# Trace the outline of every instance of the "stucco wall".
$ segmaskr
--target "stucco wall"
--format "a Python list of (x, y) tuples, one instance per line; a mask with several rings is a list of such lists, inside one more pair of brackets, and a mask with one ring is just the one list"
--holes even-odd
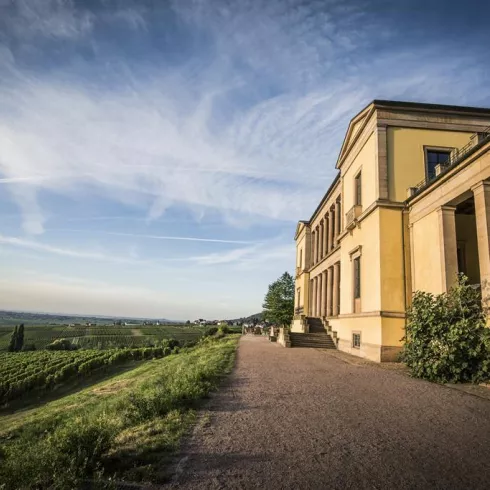
[(402, 339), (405, 334), (405, 318), (392, 318), (382, 317), (382, 346), (402, 346), (403, 344)]
[(391, 209), (379, 208), (380, 226), (380, 273), (381, 301), (380, 310), (402, 312), (405, 310), (405, 290), (404, 267), (403, 241), (402, 226), (402, 211), (398, 209)]
[(388, 127), (387, 132), (387, 149), (388, 165), (389, 199), (393, 201), (404, 201), (407, 196), (407, 189), (421, 182), (425, 177), (425, 159), (424, 146), (445, 147), (449, 149), (466, 145), (473, 133), (464, 132)]
[(437, 209), (419, 220), (412, 224), (412, 253), (413, 269), (412, 286), (414, 291), (419, 290), (438, 294), (445, 290), (442, 267), (441, 256), (441, 246), (439, 222), (439, 217)]
[[(341, 319), (337, 328), (338, 344), (339, 350), (378, 362), (382, 359), (380, 358), (381, 346), (381, 317), (377, 316), (362, 317), (342, 318)], [(352, 334), (359, 331), (361, 335), (361, 348), (356, 348), (352, 347)]]
[(356, 247), (361, 246), (361, 312), (381, 310), (380, 283), (380, 248), (379, 207), (363, 220), (360, 227), (357, 227), (343, 238), (341, 248), (341, 291), (340, 314), (348, 314), (353, 312), (353, 263), (351, 259), (351, 253)]
[(296, 242), (296, 267), (304, 268), (306, 264), (306, 235), (303, 231), (301, 235)]
[(361, 181), (362, 187), (362, 205), (364, 210), (377, 199), (376, 192), (377, 187), (376, 182), (375, 138), (373, 132), (347, 170), (342, 172), (343, 208), (345, 214), (354, 205), (355, 177), (361, 169), (362, 177)]
[(291, 331), (294, 332), (302, 333), (304, 330), (302, 321), (298, 318), (295, 318), (291, 326)]

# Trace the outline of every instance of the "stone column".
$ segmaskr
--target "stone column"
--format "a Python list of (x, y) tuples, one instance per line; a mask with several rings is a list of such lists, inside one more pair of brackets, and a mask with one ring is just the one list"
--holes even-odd
[(324, 222), (325, 221), (321, 220), (320, 225), (320, 253), (319, 260), (322, 260), (324, 256)]
[(322, 285), (322, 276), (320, 273), (317, 277), (318, 283), (317, 287), (316, 308), (316, 315), (314, 315), (318, 317), (321, 316), (321, 305)]
[(456, 282), (458, 270), (457, 251), (455, 212), (456, 208), (453, 206), (443, 206), (438, 210), (439, 218), (439, 229), (441, 256), (441, 271), (442, 291), (448, 291)]
[(490, 305), (488, 303), (490, 300), (490, 182), (481, 182), (472, 188), (474, 194), (476, 226), (477, 230), (478, 251), (480, 274), (480, 279), (483, 303), (487, 309)]
[(328, 216), (328, 251), (330, 251), (333, 247), (332, 248), (333, 240), (332, 236), (333, 232), (332, 227), (333, 223), (331, 211), (329, 209)]
[(336, 220), (337, 228), (336, 232), (337, 236), (337, 242), (338, 240), (338, 235), (341, 233), (342, 229), (341, 222), (342, 224), (341, 217), (341, 205), (340, 201), (336, 201), (336, 205), (335, 203), (336, 209)]
[(333, 316), (339, 316), (340, 284), (340, 262), (338, 262), (334, 264), (333, 273), (333, 301), (332, 299), (333, 305)]
[(330, 233), (330, 245), (331, 249), (335, 248), (336, 244), (335, 229), (335, 211), (333, 207), (332, 207), (330, 211), (331, 228)]
[(331, 268), (328, 268), (326, 272), (327, 272), (327, 281), (326, 302), (326, 316), (328, 317), (332, 315), (331, 287), (332, 277), (332, 273)]
[(313, 279), (310, 279), (309, 282), (308, 301), (308, 312), (304, 314), (307, 314), (307, 316), (313, 316)]
[(325, 226), (324, 227), (324, 236), (325, 252), (325, 256), (328, 254), (329, 250), (328, 231), (329, 227), (328, 222), (329, 222), (328, 218), (328, 214), (329, 213), (325, 214), (324, 221)]
[(334, 301), (333, 303), (334, 289), (333, 277), (334, 275), (334, 268), (332, 265), (329, 270), (330, 272), (329, 293), (330, 308), (329, 315), (333, 317)]
[(322, 317), (326, 316), (326, 304), (327, 284), (327, 275), (325, 270), (323, 273), (322, 271), (322, 290), (321, 299), (320, 316)]
[(312, 303), (311, 316), (315, 316), (316, 312), (315, 310), (316, 308), (316, 293), (317, 283), (316, 276), (313, 280), (312, 297)]
[(315, 261), (315, 233), (314, 229), (311, 233), (311, 265), (314, 265)]
[(320, 228), (318, 225), (316, 228), (316, 262), (317, 264), (320, 259)]

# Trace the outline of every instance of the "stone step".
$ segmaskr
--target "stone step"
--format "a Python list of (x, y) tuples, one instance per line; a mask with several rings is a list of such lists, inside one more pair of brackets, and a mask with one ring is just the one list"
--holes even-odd
[(328, 349), (336, 349), (336, 345), (331, 336), (324, 330), (320, 332), (301, 333), (295, 332), (290, 333), (291, 346), (294, 347), (317, 348)]
[(292, 342), (296, 344), (308, 343), (311, 344), (336, 344), (330, 339), (321, 340), (307, 339), (291, 339)]
[(292, 342), (291, 347), (296, 348), (296, 347), (309, 348), (328, 349), (336, 349), (336, 346), (333, 344), (324, 345), (312, 344), (301, 344), (293, 343)]

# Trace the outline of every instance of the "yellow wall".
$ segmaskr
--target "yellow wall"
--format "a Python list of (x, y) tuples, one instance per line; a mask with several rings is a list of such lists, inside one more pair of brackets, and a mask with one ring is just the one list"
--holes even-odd
[[(372, 316), (368, 317), (364, 317), (342, 318), (335, 327), (337, 332), (339, 349), (345, 352), (375, 361), (380, 361), (381, 329), (381, 317), (377, 316)], [(353, 332), (360, 332), (361, 336), (361, 349), (352, 348), (352, 336)]]
[(443, 275), (441, 257), (441, 248), (439, 222), (439, 217), (437, 209), (416, 222), (412, 226), (412, 258), (414, 266), (413, 271), (412, 286), (414, 291), (419, 290), (438, 294), (445, 290), (445, 285), (443, 282)]
[(377, 187), (376, 182), (375, 138), (373, 132), (348, 169), (342, 173), (343, 187), (343, 209), (345, 214), (354, 204), (354, 197), (355, 183), (354, 179), (360, 169), (362, 172), (362, 206), (364, 210), (377, 199), (376, 192)]
[(405, 289), (404, 266), (402, 224), (402, 211), (397, 209), (390, 209), (382, 208), (379, 210), (380, 222), (380, 259), (381, 277), (380, 281), (381, 291), (381, 310), (401, 312), (405, 310)]
[[(296, 242), (296, 267), (300, 267), (301, 269), (305, 269), (306, 259), (306, 236), (304, 232), (303, 232)], [(302, 251), (302, 253), (299, 252)]]
[(407, 189), (425, 179), (425, 161), (424, 146), (444, 147), (451, 148), (464, 146), (468, 143), (473, 133), (406, 128), (398, 128), (388, 127), (387, 132), (387, 145), (389, 192), (389, 199), (393, 201), (404, 201), (407, 197)]
[(389, 346), (399, 346), (403, 345), (402, 339), (405, 334), (405, 318), (388, 318), (384, 317), (382, 320), (382, 345)]
[(350, 252), (360, 245), (362, 247), (361, 254), (361, 312), (377, 311), (381, 309), (380, 289), (380, 250), (379, 207), (363, 220), (360, 227), (355, 229), (343, 238), (341, 246), (341, 298), (340, 313), (343, 314), (353, 313), (353, 265)]

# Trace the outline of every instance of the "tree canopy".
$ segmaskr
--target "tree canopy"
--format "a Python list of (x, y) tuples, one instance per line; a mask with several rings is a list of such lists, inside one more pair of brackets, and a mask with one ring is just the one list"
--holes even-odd
[(294, 279), (287, 271), (278, 279), (269, 285), (268, 290), (263, 303), (264, 315), (265, 320), (278, 325), (289, 326), (292, 322), (294, 311)]
[(19, 327), (15, 326), (14, 330), (11, 335), (8, 347), (8, 352), (18, 352), (22, 350), (24, 343), (24, 324), (21, 324)]

